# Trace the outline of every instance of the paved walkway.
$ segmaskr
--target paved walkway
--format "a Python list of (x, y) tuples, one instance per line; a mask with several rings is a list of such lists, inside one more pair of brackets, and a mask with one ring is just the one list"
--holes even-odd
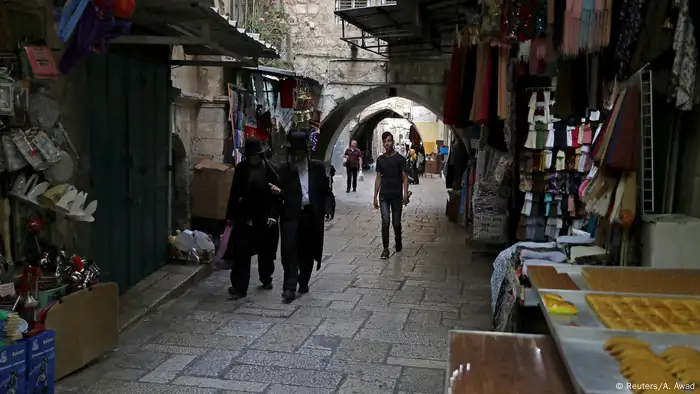
[[(326, 261), (312, 278), (311, 291), (290, 305), (281, 304), (281, 266), (278, 260), (273, 292), (253, 288), (246, 300), (227, 302), (228, 272), (218, 272), (123, 334), (120, 349), (100, 362), (58, 383), (58, 392), (93, 393), (168, 393), (234, 394), (241, 393), (300, 394), (352, 393), (363, 394), (442, 394), (444, 389), (447, 331), (451, 328), (485, 330), (490, 329), (489, 280), (491, 265), (489, 261), (472, 259), (464, 243), (465, 232), (445, 218), (445, 187), (439, 178), (423, 179), (420, 185), (412, 186), (413, 197), (403, 216), (405, 238), (403, 251), (387, 261), (380, 260), (379, 211), (370, 208), (374, 176), (367, 174), (357, 193), (345, 194), (344, 177), (336, 176), (337, 211), (335, 220), (327, 226), (325, 246)], [(254, 271), (252, 285), (257, 284), (257, 275)]]

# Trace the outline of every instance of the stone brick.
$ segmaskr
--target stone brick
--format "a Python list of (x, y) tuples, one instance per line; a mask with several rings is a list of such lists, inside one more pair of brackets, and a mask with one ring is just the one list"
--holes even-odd
[(319, 371), (272, 366), (242, 365), (235, 365), (227, 375), (228, 379), (240, 379), (248, 381), (283, 384), (298, 386), (327, 388), (334, 389), (342, 379), (342, 375), (334, 372)]

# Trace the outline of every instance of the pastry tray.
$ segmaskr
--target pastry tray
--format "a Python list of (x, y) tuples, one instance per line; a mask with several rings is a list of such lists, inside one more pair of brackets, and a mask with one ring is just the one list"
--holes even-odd
[(604, 330), (576, 330), (576, 336), (560, 335), (571, 328), (566, 328), (553, 335), (571, 378), (579, 393), (588, 394), (627, 394), (632, 392), (627, 389), (627, 379), (620, 374), (618, 362), (603, 349), (604, 342), (615, 336), (628, 336), (642, 340), (650, 344), (650, 349), (658, 354), (670, 346), (688, 346), (698, 349), (700, 342), (699, 337), (694, 335), (628, 332)]

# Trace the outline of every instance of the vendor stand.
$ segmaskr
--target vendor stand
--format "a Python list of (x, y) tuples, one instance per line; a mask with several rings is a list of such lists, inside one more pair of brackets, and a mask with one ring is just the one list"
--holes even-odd
[[(471, 392), (527, 392), (529, 384), (541, 384), (540, 392), (545, 392), (549, 385), (537, 382), (552, 380), (551, 375), (555, 373), (557, 382), (571, 380), (573, 391), (562, 389), (553, 392), (572, 392), (589, 394), (614, 393), (700, 393), (700, 286), (700, 270), (578, 265), (540, 261), (519, 268), (519, 274), (527, 280), (527, 297), (518, 297), (517, 307), (530, 303), (541, 309), (551, 336), (551, 349), (564, 363), (565, 369), (556, 370), (557, 360), (550, 352), (543, 337), (513, 333), (466, 333), (454, 331), (450, 332), (450, 362), (446, 384), (450, 393)], [(499, 354), (506, 354), (518, 366), (493, 368), (523, 375), (519, 380), (495, 375), (487, 370), (475, 373), (475, 368), (483, 368), (484, 363), (504, 363)], [(542, 362), (530, 360), (541, 352)], [(500, 341), (510, 345), (495, 345)]]

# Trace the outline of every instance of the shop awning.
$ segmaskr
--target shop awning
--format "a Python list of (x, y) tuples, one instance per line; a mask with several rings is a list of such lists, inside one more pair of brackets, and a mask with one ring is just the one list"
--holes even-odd
[(458, 0), (399, 0), (396, 5), (389, 5), (335, 10), (335, 14), (346, 23), (359, 29), (361, 33), (353, 33), (344, 27), (341, 39), (363, 49), (385, 56), (416, 56), (437, 55), (451, 52), (451, 48), (455, 33), (455, 27), (459, 20), (464, 23), (466, 16), (473, 6), (470, 1)]
[(162, 45), (182, 45), (188, 55), (211, 56), (228, 56), (233, 58), (237, 61), (254, 61), (260, 58), (278, 58), (279, 54), (273, 46), (260, 40), (258, 34), (250, 33), (241, 28), (237, 28), (235, 21), (230, 21), (220, 15), (217, 9), (213, 7), (213, 0), (139, 0), (136, 11), (132, 19), (134, 26), (145, 28), (158, 34), (156, 35), (133, 35), (121, 37), (113, 41), (115, 44)]

